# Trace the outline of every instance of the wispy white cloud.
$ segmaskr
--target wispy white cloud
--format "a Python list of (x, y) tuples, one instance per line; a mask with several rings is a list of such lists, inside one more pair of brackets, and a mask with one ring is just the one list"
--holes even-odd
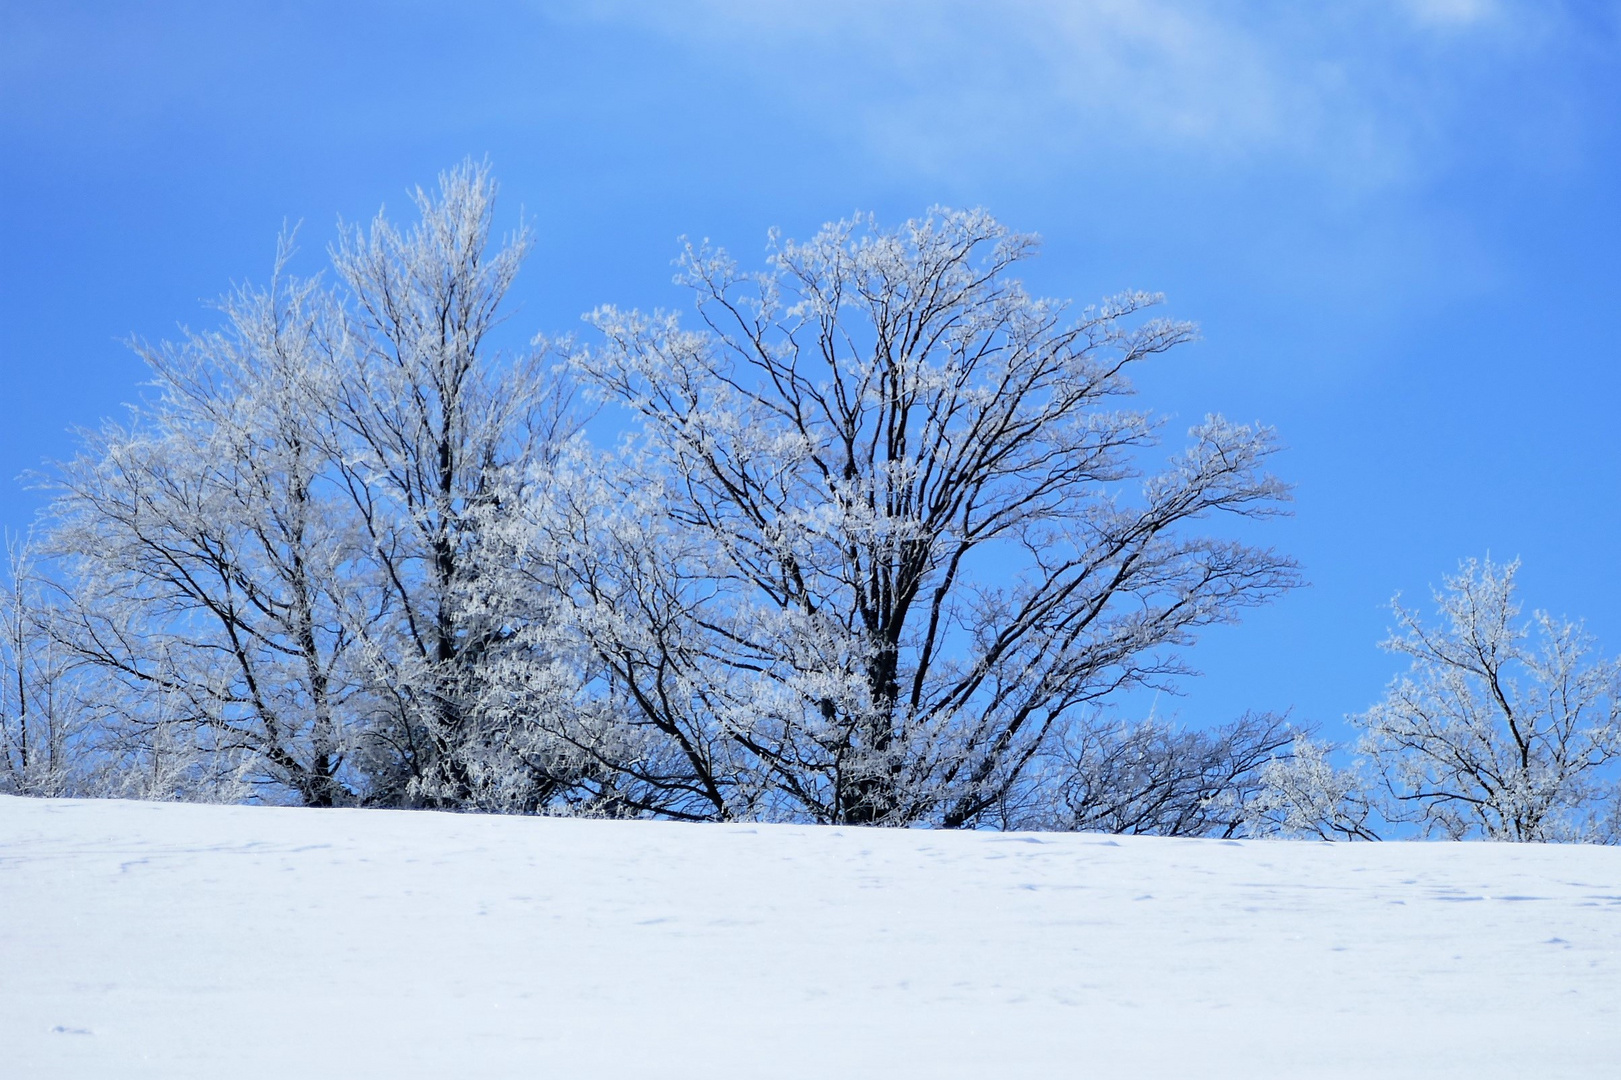
[(647, 6), (600, 0), (577, 7), (579, 16), (640, 25), (730, 67), (750, 71), (757, 87), (833, 132), (861, 140), (877, 158), (902, 167), (935, 171), (1031, 170), (1093, 157), (1115, 169), (1141, 155), (1194, 158), (1206, 168), (1241, 169), (1260, 160), (1305, 168), (1348, 188), (1378, 187), (1424, 172), (1445, 148), (1442, 134), (1461, 104), (1563, 33), (1559, 6), (1499, 0), (1396, 0), (1333, 6), (1158, 0), (1012, 0), (998, 4), (827, 0), (812, 4), (703, 0)]
[(1409, 15), (1421, 23), (1430, 25), (1452, 27), (1471, 26), (1502, 18), (1507, 13), (1505, 8), (1493, 0), (1401, 0), (1400, 6), (1406, 9)]

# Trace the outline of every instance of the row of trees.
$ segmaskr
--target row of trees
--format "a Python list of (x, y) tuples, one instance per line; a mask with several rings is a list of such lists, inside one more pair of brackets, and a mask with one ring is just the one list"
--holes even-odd
[[(1455, 687), (1402, 683), (1368, 727), (1391, 803), (1276, 716), (1247, 716), (1213, 732), (1118, 720), (1114, 706), (1130, 690), (1174, 687), (1195, 632), (1275, 597), (1298, 579), (1286, 556), (1212, 533), (1211, 519), (1279, 514), (1288, 491), (1267, 469), (1273, 433), (1211, 416), (1166, 456), (1160, 419), (1131, 405), (1131, 371), (1192, 337), (1190, 325), (1151, 317), (1156, 297), (1129, 293), (1083, 313), (1027, 294), (1012, 274), (1035, 246), (980, 212), (939, 211), (892, 231), (862, 219), (830, 225), (807, 243), (773, 240), (763, 269), (746, 272), (717, 249), (687, 246), (677, 279), (695, 298), (696, 329), (671, 314), (600, 308), (588, 316), (594, 337), (497, 354), (491, 333), (532, 238), (526, 228), (492, 245), (493, 184), (484, 166), (466, 164), (417, 197), (418, 222), (345, 229), (332, 251), (334, 281), (291, 277), (285, 242), (269, 284), (225, 297), (220, 329), (140, 351), (154, 373), (151, 394), (125, 421), (85, 434), (81, 453), (51, 475), (54, 499), (29, 552), (14, 552), (2, 651), (5, 785), (19, 791), (723, 819), (1094, 829), (1195, 835), (1282, 831), (1369, 836), (1390, 819), (1528, 838), (1575, 827), (1568, 807), (1593, 802), (1615, 746), (1594, 711), (1613, 689), (1612, 669), (1584, 666), (1577, 631), (1566, 627), (1567, 679), (1589, 702), (1548, 722), (1565, 735), (1567, 782), (1536, 786), (1542, 728), (1531, 724), (1513, 805), (1488, 822), (1426, 789), (1459, 779), (1384, 767), (1422, 752), (1399, 734), (1404, 700), (1457, 699)], [(581, 434), (581, 403), (619, 405), (635, 420), (624, 443), (603, 451)], [(1420, 663), (1456, 666), (1457, 655), (1412, 648)], [(1513, 577), (1490, 567), (1467, 581), (1503, 584)]]

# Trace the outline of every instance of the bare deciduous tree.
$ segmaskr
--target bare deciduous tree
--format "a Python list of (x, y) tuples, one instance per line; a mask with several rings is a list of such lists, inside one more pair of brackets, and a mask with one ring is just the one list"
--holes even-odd
[(1288, 753), (1274, 756), (1260, 768), (1258, 789), (1243, 803), (1244, 830), (1251, 835), (1298, 838), (1311, 837), (1327, 840), (1380, 840), (1372, 824), (1377, 807), (1358, 765), (1348, 769), (1335, 768), (1328, 756), (1335, 748), (1302, 733), (1295, 738)]
[(1156, 471), (1141, 475), (1160, 422), (1125, 405), (1131, 368), (1190, 339), (1190, 325), (1142, 316), (1157, 298), (1129, 293), (1069, 321), (1065, 304), (1031, 298), (1010, 274), (1035, 246), (980, 212), (939, 212), (890, 232), (856, 220), (829, 226), (808, 243), (775, 243), (764, 272), (744, 273), (720, 251), (688, 247), (679, 280), (694, 290), (702, 330), (684, 330), (675, 317), (601, 308), (590, 317), (603, 342), (575, 359), (598, 389), (639, 414), (643, 445), (613, 465), (594, 497), (532, 513), (578, 541), (551, 545), (533, 569), (575, 604), (578, 624), (623, 720), (637, 731), (634, 756), (616, 765), (646, 809), (689, 816), (803, 817), (825, 822), (973, 824), (991, 810), (1069, 721), (1125, 687), (1163, 685), (1185, 671), (1175, 652), (1202, 626), (1229, 620), (1294, 583), (1294, 564), (1268, 550), (1193, 532), (1192, 523), (1219, 513), (1259, 518), (1278, 512), (1287, 490), (1263, 468), (1274, 447), (1270, 431), (1212, 417), (1193, 428), (1189, 445)]
[(70, 587), (53, 623), (59, 641), (124, 688), (126, 732), (146, 727), (155, 758), (174, 762), (188, 729), (217, 768), (246, 760), (266, 797), (283, 790), (310, 806), (352, 802), (536, 808), (549, 797), (534, 738), (514, 758), (512, 728), (483, 724), (481, 673), (511, 636), (482, 582), (476, 512), (510, 488), (495, 483), (545, 459), (567, 424), (567, 394), (538, 351), (513, 359), (494, 354), (488, 337), (531, 238), (525, 230), (490, 252), (494, 189), (485, 167), (468, 163), (442, 176), (438, 193), (415, 192), (420, 221), (402, 232), (380, 214), (368, 231), (348, 230), (332, 255), (345, 291), (285, 275), (290, 248), (284, 241), (269, 289), (240, 288), (222, 303), (226, 328), (140, 352), (154, 373), (155, 395), (129, 421), (86, 434), (84, 451), (60, 473), (49, 538)]
[(0, 581), (0, 791), (22, 795), (65, 796), (85, 793), (94, 758), (90, 743), (95, 733), (90, 713), (81, 699), (70, 653), (51, 638), (43, 594), (47, 585), (38, 574), (29, 545), (8, 535), (5, 550), (5, 578)]
[(1455, 839), (1478, 835), (1491, 839), (1525, 841), (1601, 838), (1605, 825), (1595, 819), (1614, 796), (1614, 762), (1621, 757), (1621, 662), (1591, 658), (1592, 643), (1579, 624), (1555, 619), (1540, 611), (1521, 624), (1514, 580), (1519, 562), (1499, 565), (1469, 560), (1434, 595), (1443, 623), (1427, 627), (1416, 613), (1393, 602), (1399, 627), (1384, 647), (1412, 658), (1412, 672), (1392, 683), (1383, 702), (1354, 720), (1364, 731), (1361, 750), (1370, 757), (1390, 797), (1387, 818), (1412, 822)]
[(51, 623), (56, 640), (122, 687), (123, 735), (143, 726), (152, 734), (151, 761), (174, 756), (190, 738), (220, 760), (172, 767), (215, 771), (243, 758), (260, 784), (291, 791), (305, 804), (323, 806), (352, 801), (357, 794), (345, 774), (354, 746), (351, 659), (356, 627), (380, 615), (378, 594), (354, 571), (353, 519), (327, 480), (331, 462), (312, 421), (331, 392), (333, 313), (316, 282), (288, 279), (282, 271), (290, 250), (284, 242), (269, 289), (242, 288), (222, 302), (225, 330), (189, 335), (182, 344), (137, 348), (152, 370), (155, 395), (123, 425), (110, 423), (84, 437), (84, 451), (60, 470), (50, 517), (49, 546), (71, 584)]
[[(414, 192), (419, 221), (403, 233), (379, 213), (368, 231), (348, 230), (331, 255), (347, 291), (348, 330), (345, 362), (322, 413), (332, 461), (365, 537), (365, 560), (387, 594), (390, 618), (368, 628), (364, 655), (373, 668), (371, 686), (384, 711), (372, 734), (387, 751), (370, 758), (381, 798), (451, 806), (480, 804), (490, 757), (502, 753), (477, 715), (483, 665), (510, 633), (477, 597), (484, 593), (479, 513), (499, 497), (520, 498), (523, 492), (500, 483), (547, 459), (570, 429), (567, 385), (544, 363), (544, 347), (516, 357), (499, 357), (489, 337), (501, 318), (499, 309), (534, 239), (526, 226), (490, 250), (496, 188), (486, 165), (468, 162), (441, 176), (438, 193)], [(533, 809), (548, 798), (549, 781), (542, 771), (518, 804)]]

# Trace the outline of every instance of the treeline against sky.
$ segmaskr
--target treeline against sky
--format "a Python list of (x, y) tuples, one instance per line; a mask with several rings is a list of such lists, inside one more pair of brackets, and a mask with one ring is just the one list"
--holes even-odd
[[(154, 381), (128, 419), (84, 433), (80, 453), (45, 475), (54, 499), (31, 538), (14, 546), (0, 658), (1, 787), (20, 793), (732, 820), (1372, 838), (1398, 830), (1511, 839), (1616, 840), (1617, 666), (1593, 659), (1579, 627), (1540, 615), (1520, 624), (1511, 566), (1468, 563), (1443, 589), (1438, 629), (1402, 608), (1392, 647), (1415, 665), (1367, 715), (1354, 759), (1270, 713), (1196, 731), (1128, 713), (1136, 691), (1175, 687), (1196, 634), (1298, 584), (1296, 564), (1222, 524), (1282, 513), (1289, 489), (1268, 471), (1274, 433), (1212, 415), (1178, 438), (1132, 397), (1130, 375), (1195, 332), (1154, 312), (1158, 297), (1126, 293), (1084, 310), (1027, 295), (1014, 275), (1035, 244), (981, 212), (938, 211), (890, 230), (861, 218), (831, 224), (805, 243), (774, 238), (762, 269), (745, 269), (709, 246), (687, 246), (677, 276), (695, 301), (688, 315), (599, 307), (584, 341), (539, 339), (521, 355), (496, 353), (491, 337), (532, 235), (491, 238), (495, 187), (486, 167), (466, 162), (417, 197), (417, 221), (346, 229), (333, 247), (331, 280), (292, 277), (285, 238), (270, 283), (226, 295), (217, 328), (140, 350)], [(605, 408), (629, 417), (626, 438), (607, 448), (586, 437), (587, 417)]]

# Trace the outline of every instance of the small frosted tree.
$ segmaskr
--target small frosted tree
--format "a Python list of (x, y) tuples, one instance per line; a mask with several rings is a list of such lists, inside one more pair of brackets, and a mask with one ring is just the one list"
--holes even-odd
[(1592, 641), (1578, 624), (1537, 611), (1522, 623), (1513, 583), (1519, 563), (1500, 564), (1469, 559), (1435, 594), (1441, 625), (1427, 626), (1416, 613), (1393, 601), (1398, 626), (1384, 647), (1412, 659), (1411, 672), (1393, 682), (1382, 702), (1353, 720), (1364, 731), (1359, 749), (1369, 757), (1390, 799), (1384, 815), (1456, 839), (1477, 835), (1494, 840), (1531, 841), (1602, 839), (1608, 835), (1602, 818), (1615, 797), (1614, 763), (1621, 754), (1621, 663), (1592, 656)]
[(1302, 733), (1295, 737), (1287, 752), (1272, 757), (1260, 767), (1256, 788), (1242, 806), (1244, 831), (1250, 835), (1337, 840), (1380, 840), (1372, 825), (1376, 807), (1359, 763), (1347, 769), (1338, 768), (1329, 760), (1334, 747)]
[(90, 713), (80, 696), (81, 684), (74, 671), (72, 654), (51, 638), (44, 595), (47, 589), (26, 543), (7, 536), (0, 585), (0, 791), (21, 795), (59, 796), (84, 794), (93, 756), (89, 746), (94, 734)]

